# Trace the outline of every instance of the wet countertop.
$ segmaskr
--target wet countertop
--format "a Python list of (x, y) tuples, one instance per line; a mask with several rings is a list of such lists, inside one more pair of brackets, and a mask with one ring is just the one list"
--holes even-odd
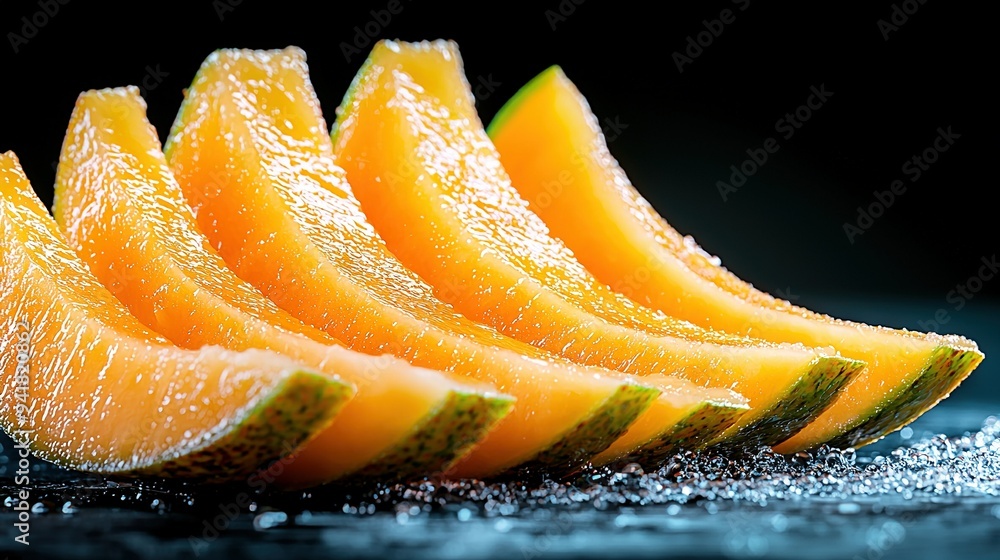
[(289, 494), (258, 487), (211, 488), (155, 482), (116, 481), (62, 470), (35, 460), (32, 470), (29, 546), (14, 542), (18, 492), (25, 488), (12, 479), (12, 444), (5, 440), (1, 477), (0, 552), (11, 557), (136, 558), (321, 556), (339, 558), (580, 558), (747, 557), (908, 559), (937, 557), (944, 552), (972, 557), (992, 555), (1000, 543), (1000, 425), (991, 406), (946, 402), (904, 430), (860, 451), (828, 449), (795, 456), (780, 456), (763, 449), (736, 456), (679, 454), (657, 471), (648, 473), (634, 465), (618, 470), (588, 471), (565, 481), (531, 480), (487, 483), (426, 480), (404, 485), (337, 487)]
[[(826, 449), (809, 455), (785, 457), (754, 449), (738, 457), (708, 454), (676, 456), (655, 473), (636, 470), (586, 472), (565, 481), (526, 480), (495, 483), (419, 481), (406, 485), (325, 488), (304, 493), (280, 494), (259, 486), (212, 488), (156, 482), (114, 481), (64, 470), (32, 459), (30, 487), (16, 484), (16, 454), (10, 442), (0, 433), (0, 557), (101, 558), (267, 558), (286, 557), (447, 559), (648, 558), (827, 558), (868, 560), (995, 557), (1000, 544), (1000, 412), (1000, 381), (991, 358), (1000, 348), (1000, 331), (995, 328), (1000, 306), (981, 304), (953, 314), (948, 329), (975, 338), (988, 358), (951, 397), (907, 428), (858, 451)], [(805, 302), (850, 319), (915, 328), (942, 303), (871, 299), (822, 300), (803, 297)], [(30, 494), (30, 546), (15, 543), (18, 495), (24, 489)]]

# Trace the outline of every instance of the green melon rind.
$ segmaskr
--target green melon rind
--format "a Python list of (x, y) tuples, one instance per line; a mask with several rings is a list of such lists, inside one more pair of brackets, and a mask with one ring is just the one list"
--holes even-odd
[(697, 406), (679, 422), (640, 446), (637, 450), (622, 457), (613, 458), (594, 464), (598, 466), (615, 464), (636, 463), (648, 467), (657, 467), (677, 452), (702, 448), (731, 426), (750, 409), (748, 405), (717, 401), (704, 401)]
[(521, 476), (542, 473), (557, 475), (570, 473), (584, 467), (593, 457), (606, 449), (624, 433), (661, 393), (660, 389), (634, 384), (624, 384), (618, 388), (616, 392), (595, 408), (592, 413), (550, 447), (544, 450), (532, 458), (503, 473), (504, 476)]
[(326, 427), (354, 393), (354, 387), (336, 379), (306, 370), (297, 370), (291, 372), (275, 387), (241, 416), (231, 423), (231, 428), (218, 434), (210, 441), (196, 449), (173, 454), (148, 465), (124, 470), (96, 472), (126, 476), (149, 476), (190, 479), (215, 483), (243, 481), (271, 461), (287, 456), (294, 461), (294, 451)]
[(865, 362), (838, 357), (821, 357), (814, 360), (806, 371), (799, 379), (772, 408), (762, 413), (756, 420), (733, 433), (725, 433), (711, 444), (727, 447), (754, 447), (762, 445), (775, 445), (787, 439), (812, 422), (834, 402), (842, 388), (859, 372), (866, 366)]
[(736, 405), (731, 403), (708, 403), (683, 420), (671, 435), (659, 443), (659, 447), (653, 449), (643, 457), (646, 461), (658, 461), (679, 450), (695, 450), (704, 447), (713, 441), (715, 437), (725, 432), (750, 410), (749, 406), (745, 404)]
[[(194, 110), (196, 97), (195, 92), (196, 88), (205, 78), (205, 73), (211, 69), (217, 62), (217, 58), (234, 49), (216, 49), (206, 58), (199, 67), (189, 86), (183, 90), (183, 98), (177, 113), (162, 147), (162, 151), (168, 164), (172, 161), (173, 150), (177, 136), (185, 130), (194, 117), (188, 114)], [(206, 95), (205, 91), (197, 91), (198, 95)]]
[(371, 69), (374, 64), (373, 58), (369, 55), (353, 78), (340, 104), (336, 109), (336, 117), (331, 127), (330, 133), (333, 144), (336, 145), (338, 138), (339, 129), (342, 123), (342, 112), (352, 105), (356, 93), (362, 82), (367, 79)]
[(908, 388), (859, 425), (832, 439), (827, 443), (836, 447), (859, 447), (877, 440), (907, 425), (946, 397), (977, 367), (984, 357), (980, 351), (944, 346), (939, 346), (933, 350), (927, 364)]
[(562, 75), (563, 71), (559, 65), (553, 65), (540, 73), (533, 78), (523, 86), (504, 104), (491, 121), (486, 130), (488, 136), (494, 139), (508, 119), (520, 109), (520, 106), (523, 101), (530, 98), (538, 88), (550, 81), (555, 76)]
[(470, 392), (451, 391), (445, 401), (418, 424), (403, 442), (382, 453), (367, 465), (347, 478), (352, 479), (409, 480), (443, 472), (465, 455), (478, 443), (512, 410), (515, 400), (511, 397)]

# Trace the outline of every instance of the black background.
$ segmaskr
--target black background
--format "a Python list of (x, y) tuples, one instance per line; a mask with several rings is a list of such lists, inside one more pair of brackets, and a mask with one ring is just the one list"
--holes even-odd
[[(761, 288), (800, 295), (797, 302), (840, 314), (916, 328), (917, 317), (931, 318), (938, 307), (953, 311), (948, 292), (977, 274), (981, 259), (995, 256), (998, 238), (992, 191), (997, 187), (996, 37), (993, 12), (987, 4), (941, 2), (767, 3), (761, 1), (663, 2), (652, 12), (648, 4), (613, 1), (550, 0), (525, 4), (400, 1), (401, 11), (379, 24), (372, 12), (386, 9), (389, 1), (339, 3), (320, 12), (312, 2), (235, 0), (143, 4), (70, 0), (52, 17), (35, 16), (46, 2), (4, 0), (0, 9), (2, 87), (0, 150), (15, 150), (42, 199), (50, 203), (53, 168), (76, 95), (83, 89), (145, 84), (151, 121), (164, 136), (181, 101), (182, 92), (205, 56), (218, 47), (276, 48), (296, 44), (307, 51), (316, 90), (329, 118), (370, 47), (357, 29), (375, 31), (374, 38), (455, 39), (462, 49), (470, 82), (498, 84), (480, 91), (478, 103), (486, 123), (521, 85), (550, 64), (560, 64), (585, 94), (599, 117), (626, 125), (610, 146), (638, 187), (680, 231), (691, 234), (732, 269)], [(782, 147), (738, 190), (724, 201), (715, 185), (772, 135)], [(852, 244), (842, 228), (895, 179), (904, 179), (908, 189)], [(949, 127), (961, 137), (914, 183), (900, 169), (907, 159), (931, 146), (939, 127)], [(805, 102), (813, 85), (834, 93), (789, 140), (774, 132), (776, 121)], [(673, 57), (726, 8), (736, 16), (680, 73)], [(911, 318), (838, 306), (839, 298), (864, 298), (886, 304), (913, 295), (925, 303)], [(878, 24), (903, 5), (920, 7), (886, 40)], [(23, 17), (49, 20), (14, 53), (10, 33), (22, 34)], [(965, 308), (981, 310), (1000, 293), (1000, 280), (988, 281)], [(360, 54), (345, 57), (344, 44), (358, 43)]]
[[(498, 83), (493, 92), (481, 88), (477, 104), (486, 123), (520, 86), (550, 64), (561, 64), (601, 118), (626, 125), (610, 146), (640, 190), (678, 229), (693, 236), (737, 274), (768, 291), (794, 295), (796, 303), (849, 318), (900, 327), (923, 328), (941, 311), (950, 319), (936, 330), (961, 333), (978, 341), (988, 358), (949, 402), (963, 406), (979, 400), (995, 411), (1000, 399), (1000, 381), (992, 364), (1000, 350), (1000, 277), (990, 281), (958, 311), (947, 294), (976, 275), (982, 259), (997, 255), (999, 238), (993, 192), (997, 187), (997, 15), (992, 2), (927, 1), (886, 41), (876, 22), (889, 19), (901, 0), (769, 2), (750, 0), (745, 11), (729, 0), (653, 2), (545, 0), (531, 3), (402, 1), (403, 9), (382, 26), (370, 13), (387, 8), (388, 0), (337, 2), (320, 12), (315, 1), (203, 0), (196, 2), (108, 2), (68, 0), (53, 17), (39, 16), (39, 0), (0, 0), (0, 151), (15, 150), (40, 197), (50, 205), (55, 163), (76, 96), (85, 89), (144, 84), (151, 123), (165, 136), (191, 78), (208, 53), (220, 47), (276, 48), (297, 44), (308, 53), (313, 82), (329, 119), (370, 45), (348, 59), (341, 50), (367, 25), (375, 38), (455, 39), (462, 48), (470, 83)], [(798, 507), (711, 517), (710, 530), (679, 533), (643, 531), (647, 542), (709, 556), (731, 534), (761, 527), (774, 552), (796, 545), (804, 558), (867, 534), (869, 554), (912, 558), (938, 555), (930, 527), (947, 527), (943, 546), (984, 542), (986, 510), (901, 508), (902, 517), (829, 514)], [(40, 517), (31, 542), (67, 542), (75, 555), (189, 555), (188, 536), (202, 532), (201, 517), (96, 512)], [(482, 542), (497, 543), (497, 556), (519, 553), (485, 534), (422, 523), (401, 527), (358, 523), (350, 516), (337, 531), (277, 533), (235, 528), (218, 543), (223, 551), (280, 550), (296, 558), (311, 550), (330, 554), (391, 550), (386, 543), (419, 543), (402, 554), (415, 554), (437, 534), (482, 553)], [(852, 244), (842, 228), (902, 174), (903, 162), (932, 144), (938, 128), (949, 126), (962, 137)], [(811, 86), (823, 85), (834, 94), (753, 176), (724, 202), (715, 185), (775, 132), (775, 122), (807, 100)], [(562, 525), (517, 524), (513, 534), (533, 530), (538, 542), (594, 547), (615, 536), (643, 537), (616, 527), (608, 533), (588, 519), (564, 536)], [(735, 10), (735, 20), (680, 72), (671, 58), (725, 9)], [(48, 21), (14, 53), (9, 37), (33, 17)], [(949, 417), (945, 430), (957, 435), (959, 409), (942, 406), (927, 416)], [(785, 539), (768, 529), (780, 515), (783, 510), (791, 519)], [(888, 540), (889, 519), (907, 534), (907, 541)], [(198, 508), (205, 508), (218, 515), (214, 500), (198, 498)], [(840, 545), (846, 556), (863, 549)], [(140, 507), (115, 500), (114, 507)]]

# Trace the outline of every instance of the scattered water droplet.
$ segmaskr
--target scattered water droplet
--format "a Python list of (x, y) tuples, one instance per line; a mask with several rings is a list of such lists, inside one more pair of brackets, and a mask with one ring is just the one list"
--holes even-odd
[(288, 518), (287, 513), (278, 511), (276, 512), (264, 512), (256, 516), (253, 521), (253, 525), (256, 530), (266, 530), (283, 524), (287, 522)]
[(861, 505), (854, 503), (842, 503), (837, 506), (837, 511), (842, 514), (849, 515), (856, 514), (861, 511)]

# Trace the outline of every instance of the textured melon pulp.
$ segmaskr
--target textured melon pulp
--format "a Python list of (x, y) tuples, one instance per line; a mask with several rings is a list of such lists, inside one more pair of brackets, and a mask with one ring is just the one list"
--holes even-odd
[(333, 158), (332, 145), (309, 79), (304, 53), (292, 48), (281, 51), (219, 51), (207, 59), (189, 90), (166, 147), (167, 158), (201, 229), (232, 270), (294, 316), (336, 337), (357, 351), (394, 354), (416, 364), (491, 383), (499, 390), (516, 398), (514, 409), (452, 472), (464, 476), (484, 476), (520, 466), (536, 466), (554, 470), (575, 468), (609, 446), (651, 403), (660, 391), (602, 372), (559, 361), (470, 321), (433, 297), (431, 289), (393, 257), (365, 219)]
[(493, 326), (507, 335), (579, 362), (641, 375), (667, 373), (713, 387), (734, 389), (749, 399), (751, 409), (725, 432), (736, 442), (773, 444), (782, 441), (810, 422), (835, 399), (838, 390), (862, 364), (835, 356), (831, 350), (765, 343), (711, 332), (634, 304), (590, 275), (561, 242), (550, 236), (543, 222), (530, 211), (514, 189), (478, 119), (456, 46), (441, 41), (433, 43), (379, 43), (357, 76), (343, 104), (333, 133), (338, 165), (342, 165), (368, 219), (398, 258), (434, 286), (439, 294), (467, 316)]
[(803, 309), (754, 289), (721, 266), (720, 262), (700, 249), (690, 237), (682, 237), (639, 195), (608, 150), (597, 120), (581, 94), (556, 66), (539, 75), (506, 104), (489, 129), (514, 186), (531, 207), (597, 278), (642, 304), (712, 329), (779, 342), (797, 342), (817, 346), (832, 346), (845, 356), (865, 361), (869, 366), (846, 386), (841, 397), (814, 422), (777, 448), (787, 453), (831, 441), (839, 445), (862, 445), (903, 426), (951, 392), (983, 359), (974, 342), (959, 337), (901, 331), (838, 320)]
[(235, 352), (212, 346), (196, 351), (179, 349), (138, 322), (87, 270), (59, 234), (57, 226), (33, 192), (14, 154), (0, 154), (0, 228), (4, 249), (0, 255), (0, 307), (3, 311), (0, 344), (5, 350), (0, 357), (0, 423), (6, 432), (41, 458), (69, 468), (111, 474), (186, 477), (217, 481), (242, 481), (266, 463), (288, 455), (324, 428), (353, 394), (353, 388), (336, 377), (307, 369), (283, 355), (261, 350)]
[(367, 356), (341, 347), (331, 336), (294, 319), (229, 270), (199, 230), (160, 149), (156, 132), (146, 119), (144, 103), (135, 88), (86, 92), (80, 97), (70, 123), (57, 175), (54, 214), (68, 241), (94, 273), (139, 320), (184, 348), (218, 345), (232, 349), (259, 348), (281, 352), (315, 369), (338, 375), (357, 386), (358, 392), (328, 427), (285, 464), (277, 480), (281, 486), (310, 486), (345, 477), (412, 478), (443, 471), (484, 436), (511, 407), (511, 398), (386, 356)]

